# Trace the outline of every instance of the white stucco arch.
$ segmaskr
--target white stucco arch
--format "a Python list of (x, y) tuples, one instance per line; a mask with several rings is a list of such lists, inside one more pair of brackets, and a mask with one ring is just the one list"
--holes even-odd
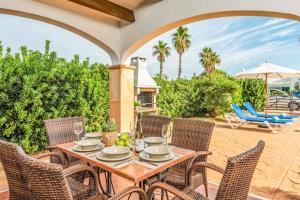
[(182, 25), (206, 19), (229, 16), (267, 16), (292, 19), (295, 20), (300, 21), (300, 0), (228, 0), (224, 1), (220, 0), (165, 0), (158, 3), (139, 8), (135, 10), (136, 22), (132, 24), (125, 26), (121, 29), (121, 62), (124, 63), (128, 57), (144, 44), (154, 38), (163, 33)]
[(12, 1), (8, 0), (0, 3), (0, 14), (6, 14), (28, 18), (48, 23), (54, 25), (72, 32), (90, 41), (100, 47), (108, 53), (112, 61), (112, 64), (116, 64), (120, 63), (119, 55), (120, 41), (119, 27), (115, 24), (111, 24), (100, 21), (77, 14), (38, 2), (30, 0), (16, 0)]

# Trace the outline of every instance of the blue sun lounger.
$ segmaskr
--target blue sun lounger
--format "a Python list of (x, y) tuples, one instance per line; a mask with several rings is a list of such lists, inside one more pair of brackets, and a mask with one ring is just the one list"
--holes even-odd
[(271, 118), (278, 117), (280, 119), (298, 119), (298, 116), (294, 116), (278, 115), (268, 115), (257, 113), (255, 109), (254, 108), (251, 103), (247, 102), (245, 102), (244, 105), (247, 110), (253, 115), (257, 117)]
[(240, 120), (241, 121), (237, 124), (234, 124), (231, 119), (231, 117), (228, 112), (225, 116), (227, 120), (231, 127), (235, 129), (242, 126), (243, 125), (248, 122), (253, 123), (260, 123), (264, 124), (274, 133), (276, 133), (276, 130), (271, 126), (278, 125), (286, 125), (290, 124), (294, 122), (294, 120), (290, 119), (269, 118), (253, 117), (247, 116), (240, 107), (236, 104), (231, 104), (231, 106), (236, 115)]

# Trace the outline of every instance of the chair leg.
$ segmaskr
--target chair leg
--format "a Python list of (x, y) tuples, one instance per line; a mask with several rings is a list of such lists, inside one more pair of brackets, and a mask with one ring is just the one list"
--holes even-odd
[(207, 177), (207, 173), (205, 168), (203, 171), (203, 182), (205, 190), (205, 194), (207, 198), (208, 196), (208, 188)]
[[(161, 193), (162, 197), (162, 200), (164, 199), (164, 193), (165, 191), (166, 199), (169, 200), (169, 198), (168, 191), (162, 190), (162, 195)], [(166, 183), (166, 179), (165, 178), (161, 181), (165, 183)]]
[(264, 123), (272, 132), (273, 133), (278, 133), (276, 131), (271, 125), (268, 121), (265, 121)]
[(161, 200), (165, 199), (164, 198), (164, 191), (165, 190), (161, 189)]

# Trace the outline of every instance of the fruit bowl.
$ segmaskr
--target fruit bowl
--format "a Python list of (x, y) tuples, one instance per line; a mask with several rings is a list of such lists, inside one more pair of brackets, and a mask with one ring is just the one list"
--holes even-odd
[(115, 141), (115, 145), (120, 146), (126, 146), (126, 147), (130, 146), (131, 140), (129, 133), (125, 132), (121, 133), (120, 133), (118, 137)]

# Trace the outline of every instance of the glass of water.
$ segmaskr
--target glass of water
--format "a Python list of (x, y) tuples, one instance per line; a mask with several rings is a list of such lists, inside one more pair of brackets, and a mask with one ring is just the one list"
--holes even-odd
[(161, 133), (163, 138), (165, 139), (165, 144), (167, 148), (168, 146), (168, 138), (170, 137), (169, 126), (166, 124), (165, 123), (162, 127), (162, 133)]
[(136, 133), (135, 129), (131, 129), (130, 132), (130, 146), (132, 150), (132, 162), (135, 162), (135, 157), (136, 141)]
[(82, 135), (83, 131), (83, 122), (76, 122), (72, 125), (74, 126), (74, 132), (77, 136), (77, 140), (79, 141), (80, 140), (79, 137), (81, 133)]

